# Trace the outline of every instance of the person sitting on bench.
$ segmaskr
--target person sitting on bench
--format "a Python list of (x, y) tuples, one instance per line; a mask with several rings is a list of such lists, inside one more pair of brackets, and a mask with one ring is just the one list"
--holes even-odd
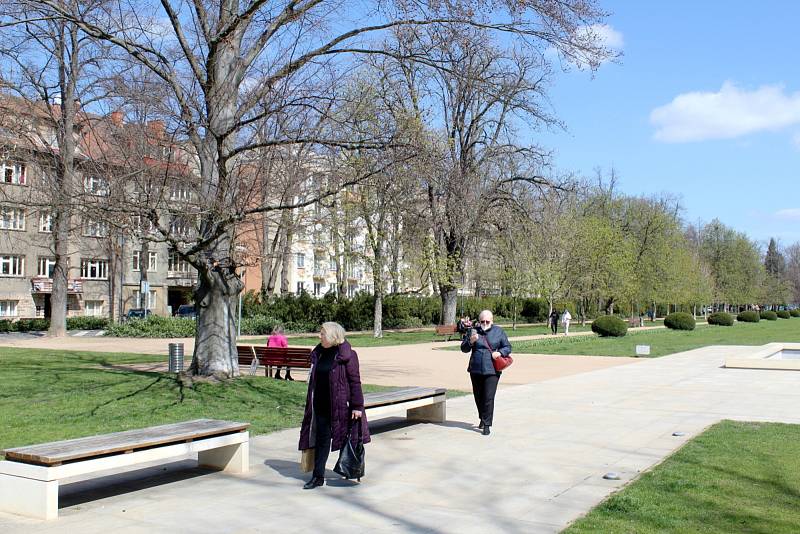
[[(283, 327), (279, 324), (272, 328), (272, 332), (267, 341), (267, 347), (273, 347), (288, 348), (288, 341), (284, 333)], [(286, 367), (285, 379), (291, 381), (295, 380), (291, 376), (290, 371), (290, 367)], [(277, 365), (274, 377), (276, 379), (281, 379), (280, 372), (281, 367)]]

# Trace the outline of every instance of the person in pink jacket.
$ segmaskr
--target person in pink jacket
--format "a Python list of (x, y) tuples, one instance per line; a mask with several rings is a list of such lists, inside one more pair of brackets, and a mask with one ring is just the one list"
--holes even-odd
[[(280, 347), (284, 348), (288, 347), (288, 342), (281, 325), (276, 325), (273, 329), (267, 341), (267, 347)], [(289, 367), (286, 367), (285, 379), (291, 381), (295, 380), (291, 376)], [(279, 365), (276, 369), (274, 377), (276, 379), (281, 379), (280, 372), (281, 367)]]

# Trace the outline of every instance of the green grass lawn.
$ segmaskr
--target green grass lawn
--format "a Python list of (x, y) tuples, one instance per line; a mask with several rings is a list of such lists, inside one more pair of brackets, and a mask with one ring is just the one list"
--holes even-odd
[(729, 533), (795, 534), (800, 531), (800, 425), (722, 421), (689, 442), (661, 464), (607, 499), (566, 530), (565, 534), (598, 533)]
[[(348, 334), (347, 339), (353, 347), (368, 347), (393, 346), (409, 344), (426, 343), (445, 340), (445, 336), (437, 336), (431, 330), (425, 331), (401, 332), (385, 332), (382, 338), (375, 339), (371, 334)], [(510, 326), (503, 327), (509, 337), (545, 334), (549, 332), (548, 327), (541, 325), (527, 326), (518, 326), (516, 330), (512, 330)], [(289, 345), (315, 346), (319, 340), (317, 335), (311, 335), (300, 337), (289, 337)], [(267, 337), (241, 340), (240, 344), (265, 344)], [(579, 331), (590, 330), (590, 326), (582, 327), (578, 325), (572, 325), (570, 331)]]
[(772, 321), (761, 321), (757, 323), (736, 323), (730, 327), (698, 325), (694, 331), (676, 331), (664, 329), (632, 332), (621, 338), (602, 338), (595, 336), (580, 336), (572, 338), (554, 338), (513, 343), (514, 353), (521, 353), (586, 355), (609, 356), (635, 356), (635, 345), (651, 345), (651, 358), (711, 345), (761, 345), (772, 342), (800, 342), (800, 320), (795, 319)]
[[(183, 387), (171, 374), (133, 371), (110, 367), (119, 364), (164, 361), (158, 356), (117, 353), (74, 352), (32, 349), (0, 348), (0, 429), (0, 449), (200, 418), (211, 418), (251, 422), (252, 434), (260, 434), (300, 425), (307, 387), (305, 382), (291, 382), (262, 377), (248, 376), (224, 383), (198, 383), (191, 387)], [(392, 389), (384, 387), (364, 385), (365, 392)], [(457, 396), (464, 392), (449, 392), (448, 396)]]

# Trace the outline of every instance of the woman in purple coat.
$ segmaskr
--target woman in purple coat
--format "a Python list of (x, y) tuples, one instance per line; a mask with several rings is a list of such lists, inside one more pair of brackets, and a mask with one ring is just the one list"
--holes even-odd
[(364, 400), (361, 386), (358, 357), (356, 353), (345, 339), (345, 331), (342, 326), (334, 322), (327, 322), (322, 325), (320, 332), (320, 342), (311, 353), (312, 366), (308, 384), (307, 396), (299, 443), (300, 451), (315, 447), (315, 459), (312, 479), (304, 485), (304, 489), (312, 489), (325, 484), (325, 467), (330, 451), (341, 449), (347, 436), (350, 425), (360, 424), (364, 444), (370, 441), (367, 421), (364, 412)]

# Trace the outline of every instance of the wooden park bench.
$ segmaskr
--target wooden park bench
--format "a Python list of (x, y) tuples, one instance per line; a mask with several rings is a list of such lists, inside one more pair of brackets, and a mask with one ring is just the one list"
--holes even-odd
[(387, 414), (393, 414), (406, 409), (406, 417), (411, 420), (435, 422), (446, 422), (446, 388), (411, 387), (393, 391), (370, 393), (364, 395), (365, 409), (370, 418)]
[(258, 358), (259, 364), (265, 367), (265, 376), (272, 376), (272, 366), (308, 369), (311, 367), (310, 355), (313, 348), (305, 348), (287, 347), (289, 348), (257, 346), (238, 345), (237, 349), (239, 365), (250, 365), (254, 358)]
[(0, 510), (39, 519), (56, 519), (58, 515), (58, 489), (60, 480), (78, 475), (95, 474), (103, 471), (174, 458), (197, 453), (199, 465), (234, 473), (248, 472), (249, 466), (249, 423), (204, 419), (29, 446), (7, 449), (2, 451), (6, 459), (0, 463)]
[(435, 330), (436, 335), (448, 336), (447, 337), (446, 341), (450, 341), (451, 337), (455, 334), (458, 338), (458, 333), (456, 325), (452, 324), (453, 325), (436, 325)]

